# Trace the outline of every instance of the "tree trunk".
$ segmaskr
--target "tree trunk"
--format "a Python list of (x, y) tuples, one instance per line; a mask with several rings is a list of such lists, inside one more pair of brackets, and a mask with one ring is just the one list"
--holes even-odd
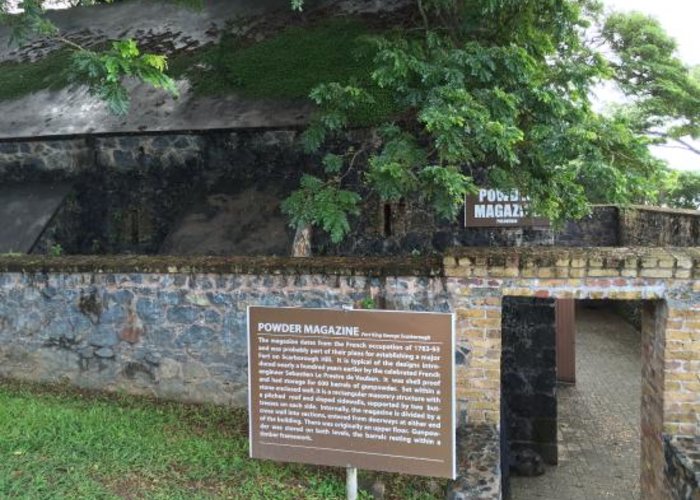
[(296, 231), (292, 247), (292, 257), (311, 257), (312, 253), (311, 248), (312, 225), (304, 225), (298, 227)]

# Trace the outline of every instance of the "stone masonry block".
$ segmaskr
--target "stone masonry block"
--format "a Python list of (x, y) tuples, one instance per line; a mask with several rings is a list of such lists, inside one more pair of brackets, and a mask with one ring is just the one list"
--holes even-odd
[(587, 276), (590, 277), (616, 277), (620, 276), (620, 271), (613, 269), (605, 269), (607, 268), (599, 269), (592, 268), (588, 269)]
[(586, 277), (586, 269), (584, 268), (572, 268), (569, 273), (572, 278), (582, 278)]
[(537, 272), (537, 277), (540, 278), (547, 279), (556, 277), (556, 268), (549, 267), (545, 267), (543, 268), (539, 268)]
[(675, 259), (671, 257), (665, 257), (658, 260), (658, 267), (663, 268), (674, 268), (676, 263)]
[(597, 257), (596, 257), (588, 259), (588, 264), (587, 264), (589, 268), (601, 268), (605, 267), (605, 259)]
[(648, 268), (643, 268), (640, 273), (640, 277), (646, 278), (650, 278), (667, 279), (673, 278), (673, 269)]
[(641, 260), (641, 267), (644, 269), (650, 269), (658, 267), (658, 259), (654, 257), (646, 257)]
[(458, 267), (458, 262), (456, 258), (452, 256), (445, 256), (443, 260), (443, 266), (446, 268), (454, 268)]

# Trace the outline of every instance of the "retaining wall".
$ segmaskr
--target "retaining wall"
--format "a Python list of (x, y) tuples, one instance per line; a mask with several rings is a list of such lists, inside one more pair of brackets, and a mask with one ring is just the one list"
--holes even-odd
[[(67, 254), (173, 254), (286, 255), (293, 234), (278, 206), (298, 186), (301, 172), (320, 173), (322, 154), (308, 156), (301, 151), (299, 130), (295, 128), (277, 129), (226, 129), (205, 131), (119, 135), (97, 135), (21, 140), (0, 140), (0, 182), (7, 184), (60, 182), (73, 184), (74, 190), (34, 250), (41, 253), (58, 243)], [(387, 205), (362, 187), (363, 202), (362, 215), (351, 219), (351, 235), (339, 246), (318, 230), (313, 239), (315, 255), (369, 255), (434, 254), (455, 246), (481, 247), (564, 246), (568, 247), (631, 246), (700, 246), (700, 212), (633, 207), (596, 206), (588, 217), (567, 223), (563, 228), (464, 228), (461, 218), (447, 223), (414, 199)], [(244, 236), (231, 237), (230, 245), (187, 248), (169, 241), (168, 235), (178, 234), (181, 223), (189, 214), (199, 221), (214, 220), (228, 227), (222, 234), (235, 233), (246, 227)], [(342, 143), (330, 148), (334, 151), (353, 146), (359, 150), (371, 151), (376, 144), (370, 130), (351, 132)], [(249, 207), (244, 224), (226, 214), (241, 204)], [(264, 237), (271, 220), (279, 228), (272, 239)], [(359, 181), (351, 176), (347, 180), (351, 183)]]

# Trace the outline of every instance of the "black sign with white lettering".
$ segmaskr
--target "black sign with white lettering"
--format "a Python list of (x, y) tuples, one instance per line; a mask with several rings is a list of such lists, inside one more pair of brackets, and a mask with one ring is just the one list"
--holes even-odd
[(465, 202), (465, 227), (524, 227), (535, 226), (548, 227), (551, 223), (545, 218), (531, 217), (528, 213), (528, 198), (521, 195), (518, 190), (504, 191), (483, 188), (475, 195), (467, 196)]

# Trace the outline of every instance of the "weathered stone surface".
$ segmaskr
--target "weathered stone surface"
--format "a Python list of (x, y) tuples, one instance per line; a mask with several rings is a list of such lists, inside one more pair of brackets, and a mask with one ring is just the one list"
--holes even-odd
[(116, 345), (120, 342), (116, 331), (113, 327), (107, 326), (105, 327), (99, 327), (89, 338), (89, 344), (93, 346), (101, 348), (104, 347), (111, 347)]
[[(202, 130), (230, 127), (256, 127), (297, 126), (307, 123), (313, 108), (308, 100), (286, 102), (270, 99), (251, 99), (236, 95), (200, 97), (193, 93), (188, 80), (179, 80), (177, 84), (180, 96), (176, 99), (145, 84), (127, 83), (133, 103), (127, 116), (115, 116), (99, 98), (91, 94), (85, 86), (72, 86), (59, 90), (42, 90), (16, 99), (0, 102), (0, 137), (24, 137), (111, 132)], [(245, 42), (262, 40), (291, 25), (305, 23), (317, 12), (326, 10), (313, 8), (325, 3), (335, 13), (387, 15), (407, 4), (407, 0), (329, 0), (308, 0), (303, 18), (292, 11), (287, 0), (208, 0), (202, 9), (186, 9), (167, 1), (139, 2), (125, 2), (56, 11), (48, 14), (68, 39), (88, 47), (104, 44), (112, 40), (126, 38), (135, 39), (141, 47), (148, 51), (169, 56), (185, 53), (217, 41), (224, 32), (232, 33)], [(9, 43), (12, 29), (0, 25), (0, 61), (30, 62), (36, 60), (65, 47), (56, 40), (35, 40), (18, 48)], [(138, 149), (117, 150), (112, 156), (124, 163), (136, 161)], [(16, 146), (5, 146), (5, 151), (16, 152)], [(179, 148), (184, 142), (175, 140), (170, 144)]]
[(476, 425), (467, 425), (457, 432), (458, 477), (448, 489), (446, 497), (449, 500), (500, 499), (501, 486), (500, 482), (501, 474), (500, 466), (499, 433), (495, 426), (480, 424)]
[[(278, 205), (296, 188), (302, 171), (313, 172), (320, 167), (322, 154), (304, 155), (298, 130), (289, 128), (277, 130), (202, 130), (198, 132), (85, 137), (0, 142), (0, 183), (67, 182), (75, 187), (35, 247), (33, 253), (47, 253), (58, 242), (67, 254), (111, 253), (201, 255), (287, 255), (293, 235)], [(312, 235), (314, 255), (357, 255), (434, 254), (452, 247), (615, 246), (630, 245), (667, 246), (696, 246), (700, 244), (700, 213), (641, 207), (596, 206), (590, 216), (569, 223), (560, 231), (549, 228), (465, 228), (461, 219), (445, 222), (413, 198), (387, 207), (360, 187), (364, 199), (362, 216), (351, 219), (351, 237), (335, 245), (319, 230)], [(359, 130), (346, 134), (343, 147), (372, 148), (372, 134)], [(624, 276), (631, 271), (625, 265), (590, 266), (591, 277)], [(505, 260), (490, 267), (492, 276), (511, 277), (521, 263)], [(579, 277), (558, 274), (567, 267), (555, 260), (542, 267), (540, 277)], [(685, 278), (693, 273), (684, 261), (678, 269)], [(483, 272), (483, 266), (469, 272)], [(367, 160), (361, 156), (358, 166)], [(461, 266), (454, 272), (466, 272)]]
[(672, 499), (697, 500), (700, 496), (700, 438), (664, 436), (665, 466), (666, 483)]
[(198, 318), (199, 314), (199, 309), (193, 307), (187, 306), (176, 306), (169, 309), (167, 316), (168, 321), (173, 323), (190, 324)]
[[(59, 185), (32, 184), (20, 186), (0, 186), (0, 253), (16, 252), (27, 253), (31, 251), (35, 243), (53, 217), (55, 213), (64, 201), (70, 190), (71, 185)], [(0, 177), (2, 177), (2, 164), (0, 164)]]
[(114, 358), (115, 354), (114, 350), (108, 347), (104, 347), (95, 351), (95, 356), (99, 358), (108, 359)]
[(556, 331), (554, 301), (547, 299), (517, 298), (506, 298), (503, 303), (502, 352), (501, 373), (503, 389), (502, 414), (502, 425), (507, 433), (513, 456), (522, 450), (535, 450), (549, 465), (558, 463), (557, 445), (557, 412)]

